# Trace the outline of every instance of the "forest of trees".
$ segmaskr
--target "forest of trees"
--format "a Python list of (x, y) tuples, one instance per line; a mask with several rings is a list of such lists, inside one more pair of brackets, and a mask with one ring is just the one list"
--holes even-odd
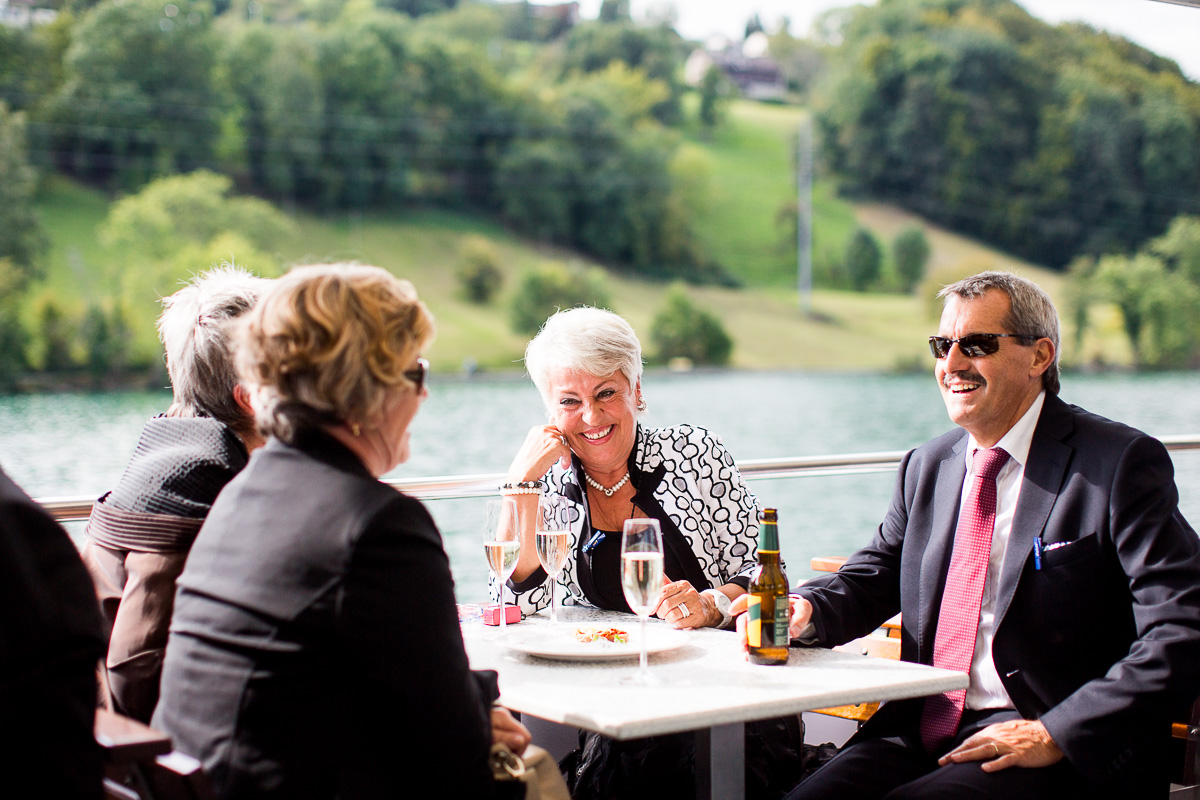
[(620, 4), (609, 4), (606, 19), (571, 26), (536, 15), (528, 4), (466, 4), (447, 10), (454, 2), (228, 2), (216, 17), (207, 2), (143, 0), (95, 3), (77, 0), (51, 25), (25, 30), (0, 27), (0, 101), (24, 115), (29, 157), (37, 167), (56, 170), (112, 190), (134, 190), (156, 176), (205, 168), (231, 175), (239, 187), (282, 203), (324, 210), (430, 204), (496, 214), (518, 231), (645, 274), (705, 281), (725, 278), (700, 252), (674, 168), (682, 86), (677, 73), (688, 46), (667, 26), (636, 26)]
[(1184, 78), (1176, 64), (1127, 41), (1077, 25), (1052, 26), (1035, 19), (1011, 0), (883, 0), (875, 6), (830, 13), (820, 29), (841, 43), (829, 53), (826, 81), (816, 99), (823, 154), (829, 167), (845, 178), (845, 191), (892, 201), (937, 222), (1038, 263), (1063, 269), (1076, 255), (1131, 251), (1163, 232), (1177, 215), (1200, 213), (1200, 86)]
[[(283, 207), (321, 212), (435, 206), (490, 216), (536, 241), (572, 247), (610, 267), (656, 278), (737, 283), (699, 244), (694, 210), (706, 176), (682, 144), (684, 125), (720, 125), (714, 81), (704, 102), (686, 105), (681, 66), (692, 47), (665, 22), (635, 23), (626, 0), (604, 0), (598, 19), (580, 22), (521, 3), (454, 0), (45, 0), (59, 7), (54, 23), (23, 29), (0, 26), (0, 354), (24, 352), (15, 299), (36, 275), (48, 240), (30, 211), (38, 170), (59, 172), (115, 195), (131, 195), (158, 178), (199, 171), (198, 184), (219, 196), (253, 195)], [(881, 199), (1040, 264), (1074, 271), (1084, 328), (1088, 301), (1115, 303), (1121, 311), (1139, 363), (1149, 366), (1195, 364), (1200, 333), (1191, 322), (1167, 336), (1164, 319), (1200, 319), (1200, 274), (1193, 267), (1193, 226), (1200, 212), (1200, 89), (1172, 62), (1124, 40), (1078, 25), (1049, 26), (1010, 0), (880, 0), (877, 4), (827, 12), (806, 38), (782, 28), (767, 33), (794, 99), (814, 107), (821, 171), (851, 197)], [(844, 251), (838, 286), (906, 292), (919, 283), (929, 244), (912, 231), (886, 251), (867, 231), (857, 231)], [(114, 304), (89, 310), (92, 329), (120, 330), (125, 312)], [(140, 240), (135, 246), (151, 267), (170, 259)], [(61, 328), (54, 307), (36, 312), (46, 331)], [(223, 232), (254, 248), (253, 230)], [(14, 354), (0, 373), (25, 367)]]

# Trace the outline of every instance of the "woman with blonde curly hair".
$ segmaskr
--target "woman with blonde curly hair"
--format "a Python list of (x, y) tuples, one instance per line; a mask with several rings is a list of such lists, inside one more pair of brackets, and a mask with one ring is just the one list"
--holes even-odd
[(503, 709), (489, 707), (497, 695), (495, 673), (470, 673), (458, 625), (449, 565), (437, 527), (422, 505), (377, 480), (409, 456), (409, 426), (426, 396), (427, 363), (419, 355), (434, 335), (433, 319), (411, 285), (374, 266), (329, 265), (294, 269), (261, 300), (239, 331), (238, 368), (268, 442), (217, 499), (192, 549), (178, 591), (154, 724), (171, 734), (177, 748), (200, 759), (221, 798), (402, 796), (413, 789), (413, 770), (401, 767), (406, 756), (419, 757), (421, 775), (436, 776), (447, 796), (487, 797), (494, 793), (486, 757), (493, 738), (521, 753), (529, 733)]

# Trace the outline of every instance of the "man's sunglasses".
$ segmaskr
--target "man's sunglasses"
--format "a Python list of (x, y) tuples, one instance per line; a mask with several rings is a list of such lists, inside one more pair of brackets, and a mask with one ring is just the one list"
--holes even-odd
[(429, 362), (423, 358), (417, 358), (417, 368), (403, 372), (403, 376), (414, 383), (418, 394), (422, 391), (429, 368)]
[(952, 346), (957, 343), (962, 354), (970, 358), (978, 358), (996, 353), (1000, 346), (999, 338), (1012, 338), (1034, 341), (1041, 337), (1018, 334), (974, 333), (956, 339), (938, 336), (929, 337), (929, 344), (931, 352), (936, 359), (946, 358)]

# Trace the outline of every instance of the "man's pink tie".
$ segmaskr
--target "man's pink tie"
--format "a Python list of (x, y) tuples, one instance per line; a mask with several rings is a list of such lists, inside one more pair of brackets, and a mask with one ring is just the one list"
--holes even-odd
[[(934, 645), (933, 666), (941, 668), (969, 672), (975, 647), (983, 590), (990, 557), (997, 498), (996, 477), (1010, 457), (1003, 449), (975, 450), (973, 457), (975, 477), (966, 501), (960, 513), (946, 585), (942, 598)], [(928, 752), (934, 752), (956, 733), (964, 709), (966, 689), (927, 697), (920, 725), (921, 738)]]

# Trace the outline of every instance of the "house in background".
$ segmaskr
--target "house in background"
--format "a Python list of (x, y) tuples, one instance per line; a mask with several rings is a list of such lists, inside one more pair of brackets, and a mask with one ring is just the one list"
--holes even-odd
[(10, 27), (27, 28), (36, 25), (48, 24), (56, 19), (58, 12), (51, 8), (43, 7), (43, 0), (0, 0), (0, 23)]
[(778, 64), (767, 55), (768, 41), (764, 32), (754, 32), (739, 45), (721, 37), (710, 39), (704, 47), (695, 49), (685, 62), (684, 73), (686, 84), (698, 88), (710, 67), (718, 67), (732, 84), (736, 86), (741, 95), (749, 99), (775, 101), (784, 100), (787, 90), (786, 80)]
[(554, 20), (561, 23), (567, 27), (572, 27), (579, 23), (580, 17), (579, 2), (568, 2), (559, 4), (541, 5), (530, 4), (530, 10), (536, 18)]

